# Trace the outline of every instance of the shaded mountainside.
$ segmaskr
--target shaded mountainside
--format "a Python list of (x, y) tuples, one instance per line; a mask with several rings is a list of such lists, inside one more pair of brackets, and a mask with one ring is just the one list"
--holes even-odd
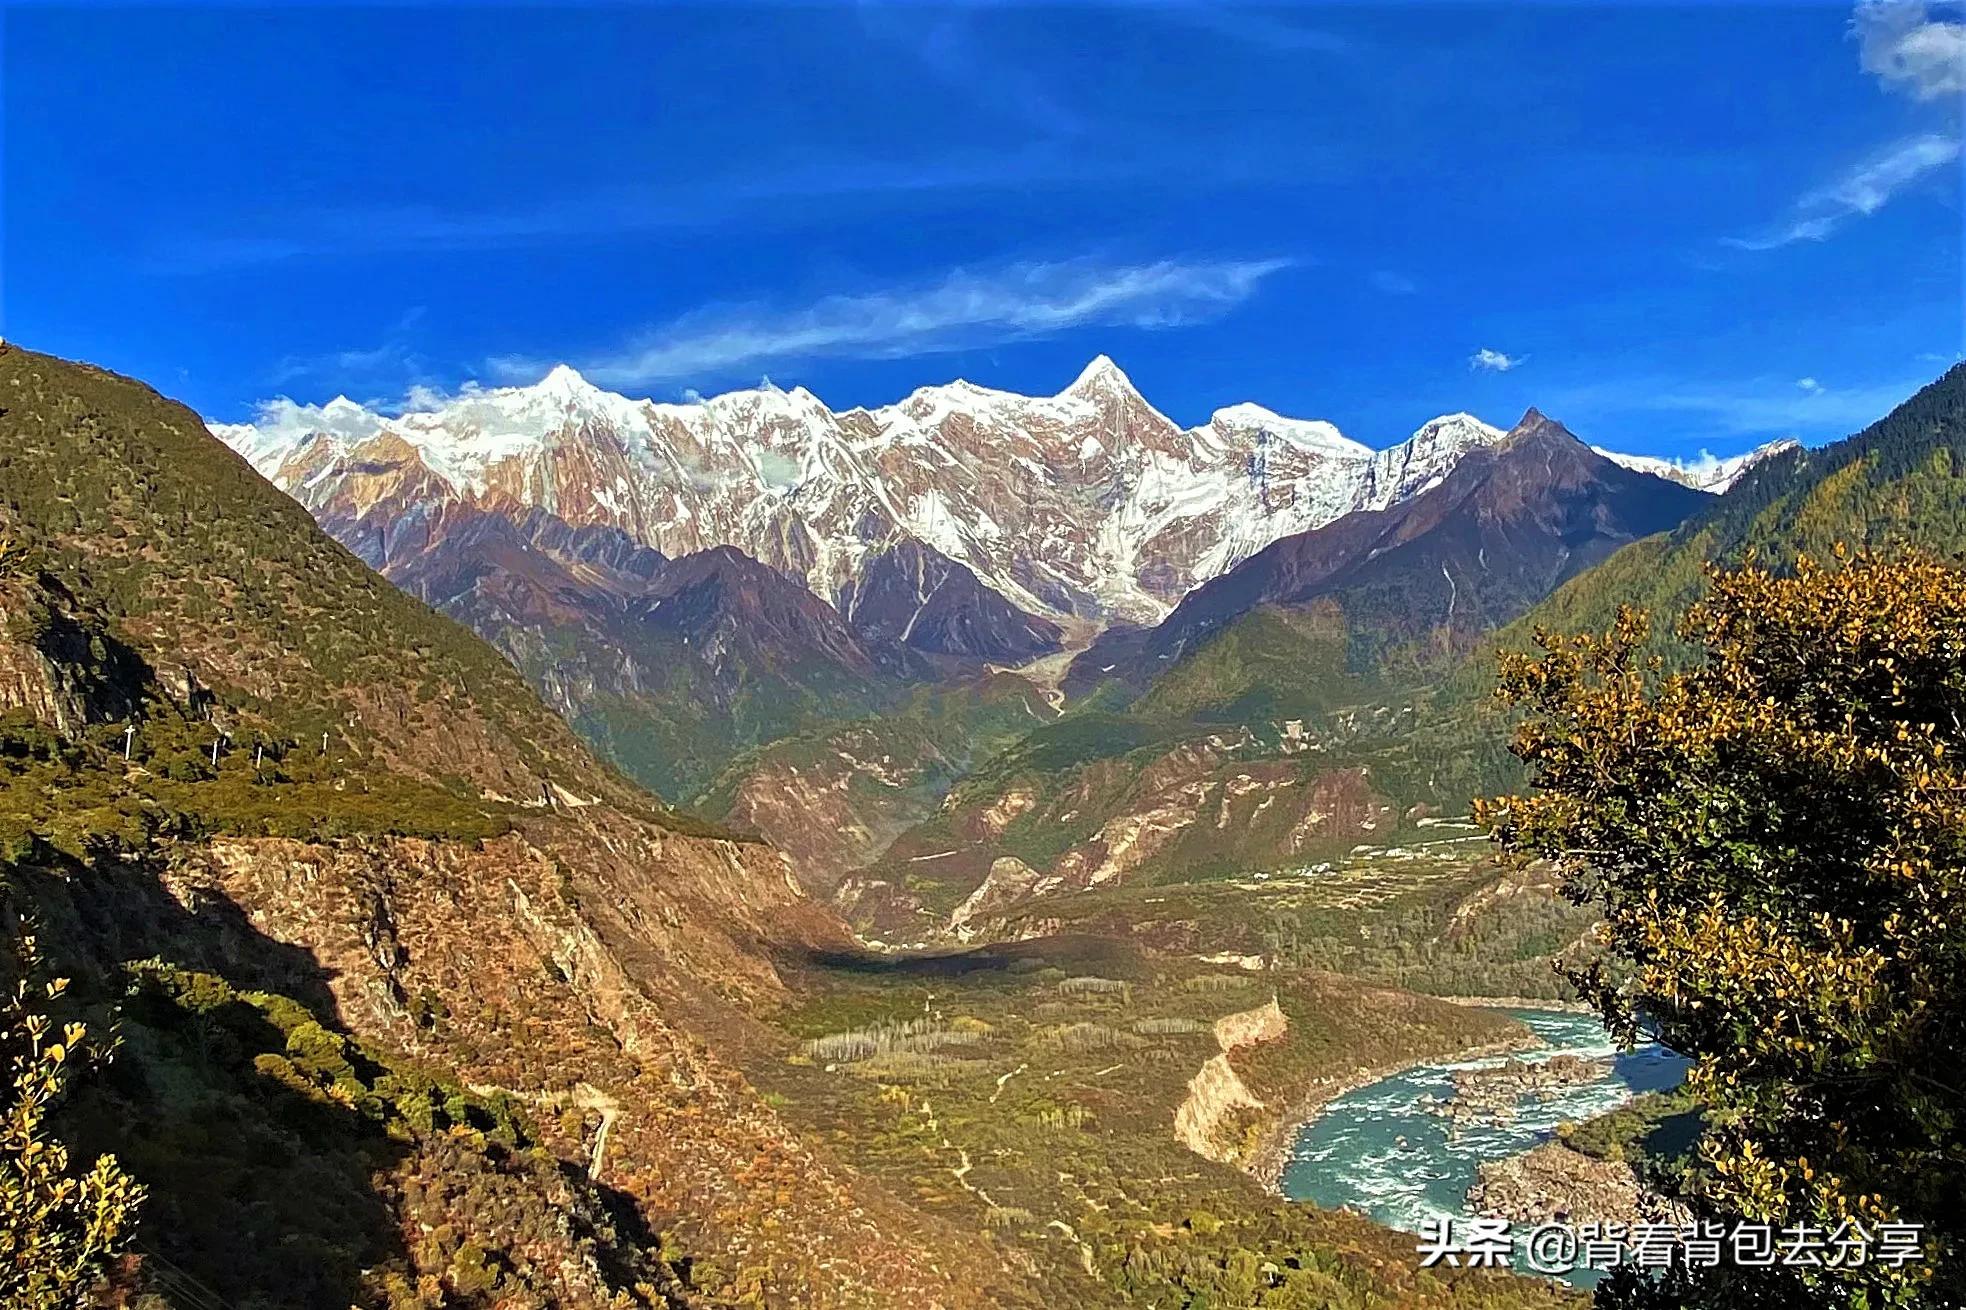
[(984, 586), (970, 570), (923, 543), (906, 538), (870, 556), (859, 575), (842, 589), (840, 607), (847, 624), (864, 637), (951, 657), (971, 657), (1001, 664), (1019, 664), (1060, 649), (1062, 630), (1053, 622), (1019, 611), (1000, 595)]
[(1631, 541), (1671, 527), (1710, 502), (1707, 496), (1674, 482), (1624, 467), (1591, 450), (1561, 426), (1532, 409), (1501, 441), (1468, 453), (1436, 487), (1385, 510), (1357, 512), (1324, 527), (1280, 540), (1190, 594), (1161, 624), (1144, 634), (1127, 634), (1080, 657), (1071, 680), (1080, 687), (1114, 675), (1143, 687), (1233, 622), (1262, 606), (1321, 604), (1343, 616), (1352, 637), (1351, 663), (1369, 668), (1386, 647), (1417, 643), (1450, 652), (1528, 608), (1558, 585)]
[(381, 1304), (709, 1304), (769, 1293), (814, 1304), (1015, 1304), (1015, 1279), (994, 1257), (864, 1181), (786, 1124), (735, 1063), (768, 1036), (751, 1016), (785, 1002), (787, 965), (847, 943), (837, 919), (813, 905), (772, 850), (677, 821), (593, 759), (490, 648), (377, 577), (209, 436), (189, 411), (112, 374), (5, 346), (0, 349), (0, 850), (6, 914), (38, 917), (51, 966), (76, 978), (74, 1001), (93, 1017), (122, 1001), (126, 1049), (70, 1108), (70, 1129), (89, 1150), (114, 1149), (152, 1190), (130, 1286), (178, 1303)]
[(878, 635), (866, 639), (804, 586), (726, 546), (671, 560), (609, 526), (575, 527), (539, 509), (516, 516), (462, 504), (445, 509), (443, 531), (425, 534), (400, 531), (379, 563), (388, 579), (474, 629), (495, 644), (580, 734), (643, 784), (676, 799), (689, 797), (742, 749), (839, 718), (863, 715), (899, 702), (910, 684), (934, 672), (929, 657)]

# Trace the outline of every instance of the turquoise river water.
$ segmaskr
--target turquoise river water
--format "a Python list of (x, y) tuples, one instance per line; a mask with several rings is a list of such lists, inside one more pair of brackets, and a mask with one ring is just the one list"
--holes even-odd
[(1559, 1090), (1547, 1103), (1530, 1096), (1519, 1102), (1516, 1118), (1507, 1125), (1469, 1124), (1450, 1142), (1447, 1119), (1431, 1110), (1452, 1094), (1451, 1077), (1455, 1070), (1500, 1064), (1500, 1058), (1418, 1066), (1340, 1097), (1301, 1130), (1281, 1182), (1285, 1195), (1327, 1207), (1347, 1206), (1392, 1227), (1413, 1233), (1429, 1218), (1467, 1216), (1465, 1197), (1480, 1163), (1523, 1152), (1552, 1137), (1560, 1121), (1581, 1121), (1625, 1103), (1638, 1093), (1675, 1087), (1684, 1077), (1685, 1061), (1656, 1044), (1621, 1053), (1594, 1015), (1540, 1010), (1509, 1010), (1535, 1033), (1542, 1044), (1516, 1054), (1532, 1062), (1565, 1052), (1589, 1058), (1611, 1057), (1611, 1068), (1598, 1080)]

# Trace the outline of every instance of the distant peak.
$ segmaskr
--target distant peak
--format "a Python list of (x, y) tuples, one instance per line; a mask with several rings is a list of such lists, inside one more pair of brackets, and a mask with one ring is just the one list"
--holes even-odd
[(1082, 395), (1095, 390), (1135, 390), (1129, 378), (1109, 356), (1101, 353), (1091, 361), (1063, 394)]
[(1211, 419), (1227, 425), (1252, 425), (1290, 421), (1276, 412), (1254, 402), (1241, 402), (1215, 411)]
[(1573, 440), (1577, 439), (1561, 423), (1548, 417), (1532, 405), (1508, 434), (1510, 439), (1533, 436), (1561, 436)]
[(1425, 446), (1447, 441), (1459, 448), (1465, 448), (1498, 442), (1506, 435), (1503, 430), (1496, 428), (1468, 412), (1462, 411), (1437, 416), (1421, 425), (1410, 438), (1412, 442)]
[(1366, 457), (1372, 453), (1369, 448), (1344, 436), (1340, 429), (1328, 421), (1287, 417), (1254, 402), (1243, 402), (1214, 411), (1209, 422), (1216, 429), (1229, 432), (1252, 433), (1289, 442), (1301, 447), (1347, 457)]
[(593, 389), (592, 385), (574, 367), (561, 362), (549, 370), (538, 385), (542, 389), (569, 392)]

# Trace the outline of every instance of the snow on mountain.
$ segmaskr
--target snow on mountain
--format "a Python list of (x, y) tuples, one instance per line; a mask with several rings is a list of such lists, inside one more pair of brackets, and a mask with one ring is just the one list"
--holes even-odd
[(1623, 454), (1595, 447), (1596, 452), (1626, 467), (1716, 494), (1724, 493), (1750, 468), (1772, 455), (1797, 447), (1799, 443), (1791, 438), (1783, 438), (1762, 445), (1740, 455), (1724, 458), (1714, 456), (1703, 450), (1698, 457), (1688, 460)]
[(1225, 440), (1244, 438), (1279, 440), (1342, 459), (1366, 458), (1374, 453), (1369, 447), (1345, 437), (1335, 425), (1325, 421), (1287, 418), (1257, 404), (1245, 402), (1218, 410), (1211, 417), (1208, 427)]
[[(1321, 526), (1357, 509), (1388, 507), (1437, 484), (1467, 451), (1499, 441), (1501, 431), (1463, 413), (1431, 420), (1404, 442), (1376, 452), (1323, 421), (1284, 417), (1253, 403), (1230, 406), (1186, 430), (1155, 409), (1111, 359), (1101, 355), (1056, 396), (1024, 396), (959, 381), (918, 390), (892, 406), (834, 412), (808, 391), (761, 386), (682, 405), (630, 399), (597, 387), (563, 364), (529, 387), (477, 388), (389, 416), (342, 397), (318, 407), (271, 401), (252, 424), (213, 424), (211, 430), (380, 567), (393, 542), (440, 532), (449, 507), (543, 509), (576, 526), (609, 525), (672, 558), (727, 544), (805, 582), (818, 595), (839, 605), (876, 555), (911, 541), (931, 547), (1026, 613), (1085, 627), (1157, 621), (1191, 589), (1282, 537)], [(1690, 467), (1661, 475), (1702, 487)], [(1652, 473), (1640, 457), (1612, 457)]]

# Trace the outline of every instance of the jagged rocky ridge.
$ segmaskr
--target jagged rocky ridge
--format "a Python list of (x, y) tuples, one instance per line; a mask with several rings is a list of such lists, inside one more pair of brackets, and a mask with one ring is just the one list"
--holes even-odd
[(1358, 512), (1323, 527), (1284, 538), (1189, 594), (1164, 621), (1145, 634), (1116, 634), (1075, 660), (1073, 683), (1092, 686), (1104, 676), (1128, 677), (1143, 686), (1217, 633), (1261, 606), (1328, 603), (1341, 609), (1355, 645), (1368, 647), (1423, 639), (1451, 652), (1528, 609), (1558, 586), (1632, 541), (1676, 526), (1711, 501), (1683, 484), (1606, 458), (1533, 408), (1503, 437), (1469, 453), (1429, 490), (1382, 510)]

